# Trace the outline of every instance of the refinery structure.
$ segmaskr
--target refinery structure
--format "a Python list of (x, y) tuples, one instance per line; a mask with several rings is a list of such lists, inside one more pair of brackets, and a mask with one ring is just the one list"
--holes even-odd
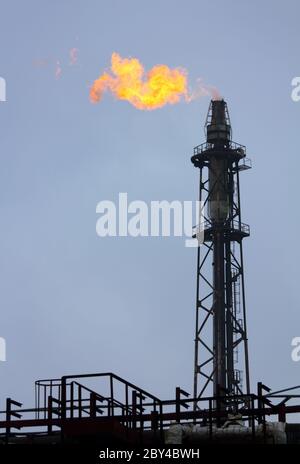
[(233, 141), (228, 109), (225, 100), (211, 100), (206, 123), (206, 141), (195, 148), (191, 161), (200, 173), (199, 194), (203, 221), (193, 229), (195, 239), (202, 232), (203, 241), (197, 249), (194, 371), (192, 392), (187, 392), (176, 386), (174, 398), (163, 400), (113, 373), (78, 373), (55, 379), (38, 380), (35, 384), (35, 404), (25, 408), (16, 398), (7, 398), (5, 410), (0, 411), (0, 440), (1, 444), (20, 443), (95, 443), (100, 446), (157, 446), (181, 444), (187, 447), (208, 443), (300, 443), (300, 385), (275, 392), (261, 382), (252, 386), (249, 366), (243, 250), (243, 240), (251, 235), (249, 226), (242, 222), (241, 203), (240, 174), (252, 167), (245, 147)]
[[(231, 141), (231, 126), (227, 106), (225, 100), (217, 100), (211, 102), (205, 126), (206, 126), (207, 142), (195, 147), (192, 159), (194, 166), (200, 168), (199, 198), (202, 209), (204, 232), (204, 243), (198, 247), (195, 351), (194, 398), (205, 396), (212, 382), (212, 392), (215, 397), (222, 392), (227, 395), (243, 394), (243, 373), (245, 377), (245, 393), (250, 394), (250, 384), (244, 282), (242, 240), (249, 235), (249, 226), (241, 222), (241, 210), (239, 172), (251, 168), (250, 160), (246, 158), (246, 147)], [(242, 365), (240, 369), (235, 368), (237, 364)], [(239, 355), (243, 362), (239, 364)]]

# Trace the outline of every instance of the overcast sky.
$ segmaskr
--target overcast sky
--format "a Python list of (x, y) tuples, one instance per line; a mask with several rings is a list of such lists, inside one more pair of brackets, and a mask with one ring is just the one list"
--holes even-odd
[[(184, 247), (184, 238), (98, 238), (95, 231), (97, 202), (106, 199), (116, 201), (120, 192), (128, 192), (129, 200), (196, 200), (198, 188), (198, 172), (190, 163), (193, 147), (204, 141), (203, 127), (209, 103), (208, 97), (149, 112), (139, 110), (108, 95), (98, 105), (92, 105), (88, 99), (89, 86), (109, 64), (112, 52), (138, 57), (147, 69), (158, 63), (187, 68), (191, 84), (199, 77), (218, 87), (228, 103), (233, 129), (233, 140), (246, 145), (254, 169), (241, 174), (243, 221), (251, 225), (251, 237), (244, 241), (246, 290), (252, 388), (259, 379), (276, 389), (299, 384), (300, 363), (291, 361), (291, 339), (300, 335), (299, 280), (299, 148), (300, 103), (291, 100), (291, 79), (300, 75), (299, 45), (300, 41), (300, 5), (298, 1), (220, 1), (141, 1), (1, 0), (0, 73), (7, 83), (7, 101), (0, 103), (0, 222), (0, 334), (7, 342), (7, 362), (0, 362), (0, 405), (2, 409), (6, 395), (33, 405), (33, 380), (77, 373), (112, 371), (164, 399), (173, 396), (177, 384), (191, 392), (193, 373), (193, 348), (195, 309), (196, 250)], [(69, 53), (72, 48), (78, 48), (78, 62), (71, 67)]]

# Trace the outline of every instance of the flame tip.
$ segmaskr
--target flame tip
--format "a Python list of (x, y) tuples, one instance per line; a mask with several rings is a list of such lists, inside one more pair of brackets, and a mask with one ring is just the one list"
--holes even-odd
[(210, 95), (214, 98), (219, 98), (219, 93), (216, 88), (205, 86), (200, 80), (198, 83), (198, 88), (195, 92), (190, 92), (187, 85), (188, 77), (188, 73), (186, 69), (182, 67), (170, 68), (165, 64), (160, 64), (153, 66), (147, 73), (141, 62), (136, 58), (131, 57), (123, 58), (115, 51), (111, 54), (111, 65), (110, 69), (101, 74), (94, 82), (90, 90), (90, 99), (94, 104), (100, 101), (104, 92), (109, 90), (118, 100), (126, 100), (135, 107), (141, 110), (152, 110), (160, 108), (168, 104), (175, 104), (183, 100), (188, 103), (204, 95)]

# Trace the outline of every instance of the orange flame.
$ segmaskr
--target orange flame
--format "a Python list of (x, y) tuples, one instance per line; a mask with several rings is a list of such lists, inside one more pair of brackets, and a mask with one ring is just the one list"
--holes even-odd
[(179, 68), (171, 69), (166, 65), (156, 65), (150, 71), (146, 73), (142, 64), (135, 58), (122, 58), (118, 53), (113, 53), (111, 59), (111, 74), (108, 72), (103, 73), (93, 84), (90, 90), (90, 100), (95, 103), (100, 101), (104, 91), (110, 90), (116, 98), (129, 101), (134, 106), (139, 109), (146, 110), (151, 110), (162, 107), (166, 104), (173, 104), (177, 103), (182, 99), (189, 102), (191, 98), (188, 93), (187, 86), (187, 72), (183, 69)]

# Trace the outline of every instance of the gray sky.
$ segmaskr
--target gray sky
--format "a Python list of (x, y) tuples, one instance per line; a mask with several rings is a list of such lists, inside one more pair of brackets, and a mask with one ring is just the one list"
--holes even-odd
[[(1, 204), (0, 289), (0, 335), (7, 341), (7, 362), (0, 363), (0, 400), (2, 406), (7, 395), (33, 404), (33, 380), (76, 373), (112, 371), (163, 398), (173, 396), (177, 384), (191, 392), (193, 369), (193, 353), (196, 250), (184, 248), (184, 238), (98, 238), (95, 233), (96, 205), (102, 199), (117, 200), (118, 192), (127, 192), (130, 200), (192, 200), (197, 198), (198, 173), (190, 162), (193, 147), (204, 141), (203, 126), (209, 102), (206, 98), (149, 112), (140, 111), (107, 95), (99, 105), (91, 105), (88, 96), (89, 86), (109, 63), (112, 52), (138, 57), (148, 69), (159, 63), (187, 68), (191, 83), (201, 76), (208, 84), (216, 85), (228, 102), (233, 128), (233, 139), (246, 145), (254, 168), (241, 176), (243, 221), (251, 225), (251, 237), (244, 242), (248, 324), (252, 386), (260, 379), (274, 388), (299, 384), (300, 363), (291, 361), (291, 339), (300, 335), (299, 296), (299, 139), (300, 104), (291, 100), (291, 79), (300, 74), (299, 48), (300, 38), (300, 5), (298, 1), (133, 1), (7, 1), (1, 0), (0, 75), (7, 81), (7, 102), (0, 104), (0, 200)], [(69, 66), (69, 50), (79, 48), (77, 66)], [(62, 70), (60, 78), (55, 80), (55, 68), (58, 60)]]

